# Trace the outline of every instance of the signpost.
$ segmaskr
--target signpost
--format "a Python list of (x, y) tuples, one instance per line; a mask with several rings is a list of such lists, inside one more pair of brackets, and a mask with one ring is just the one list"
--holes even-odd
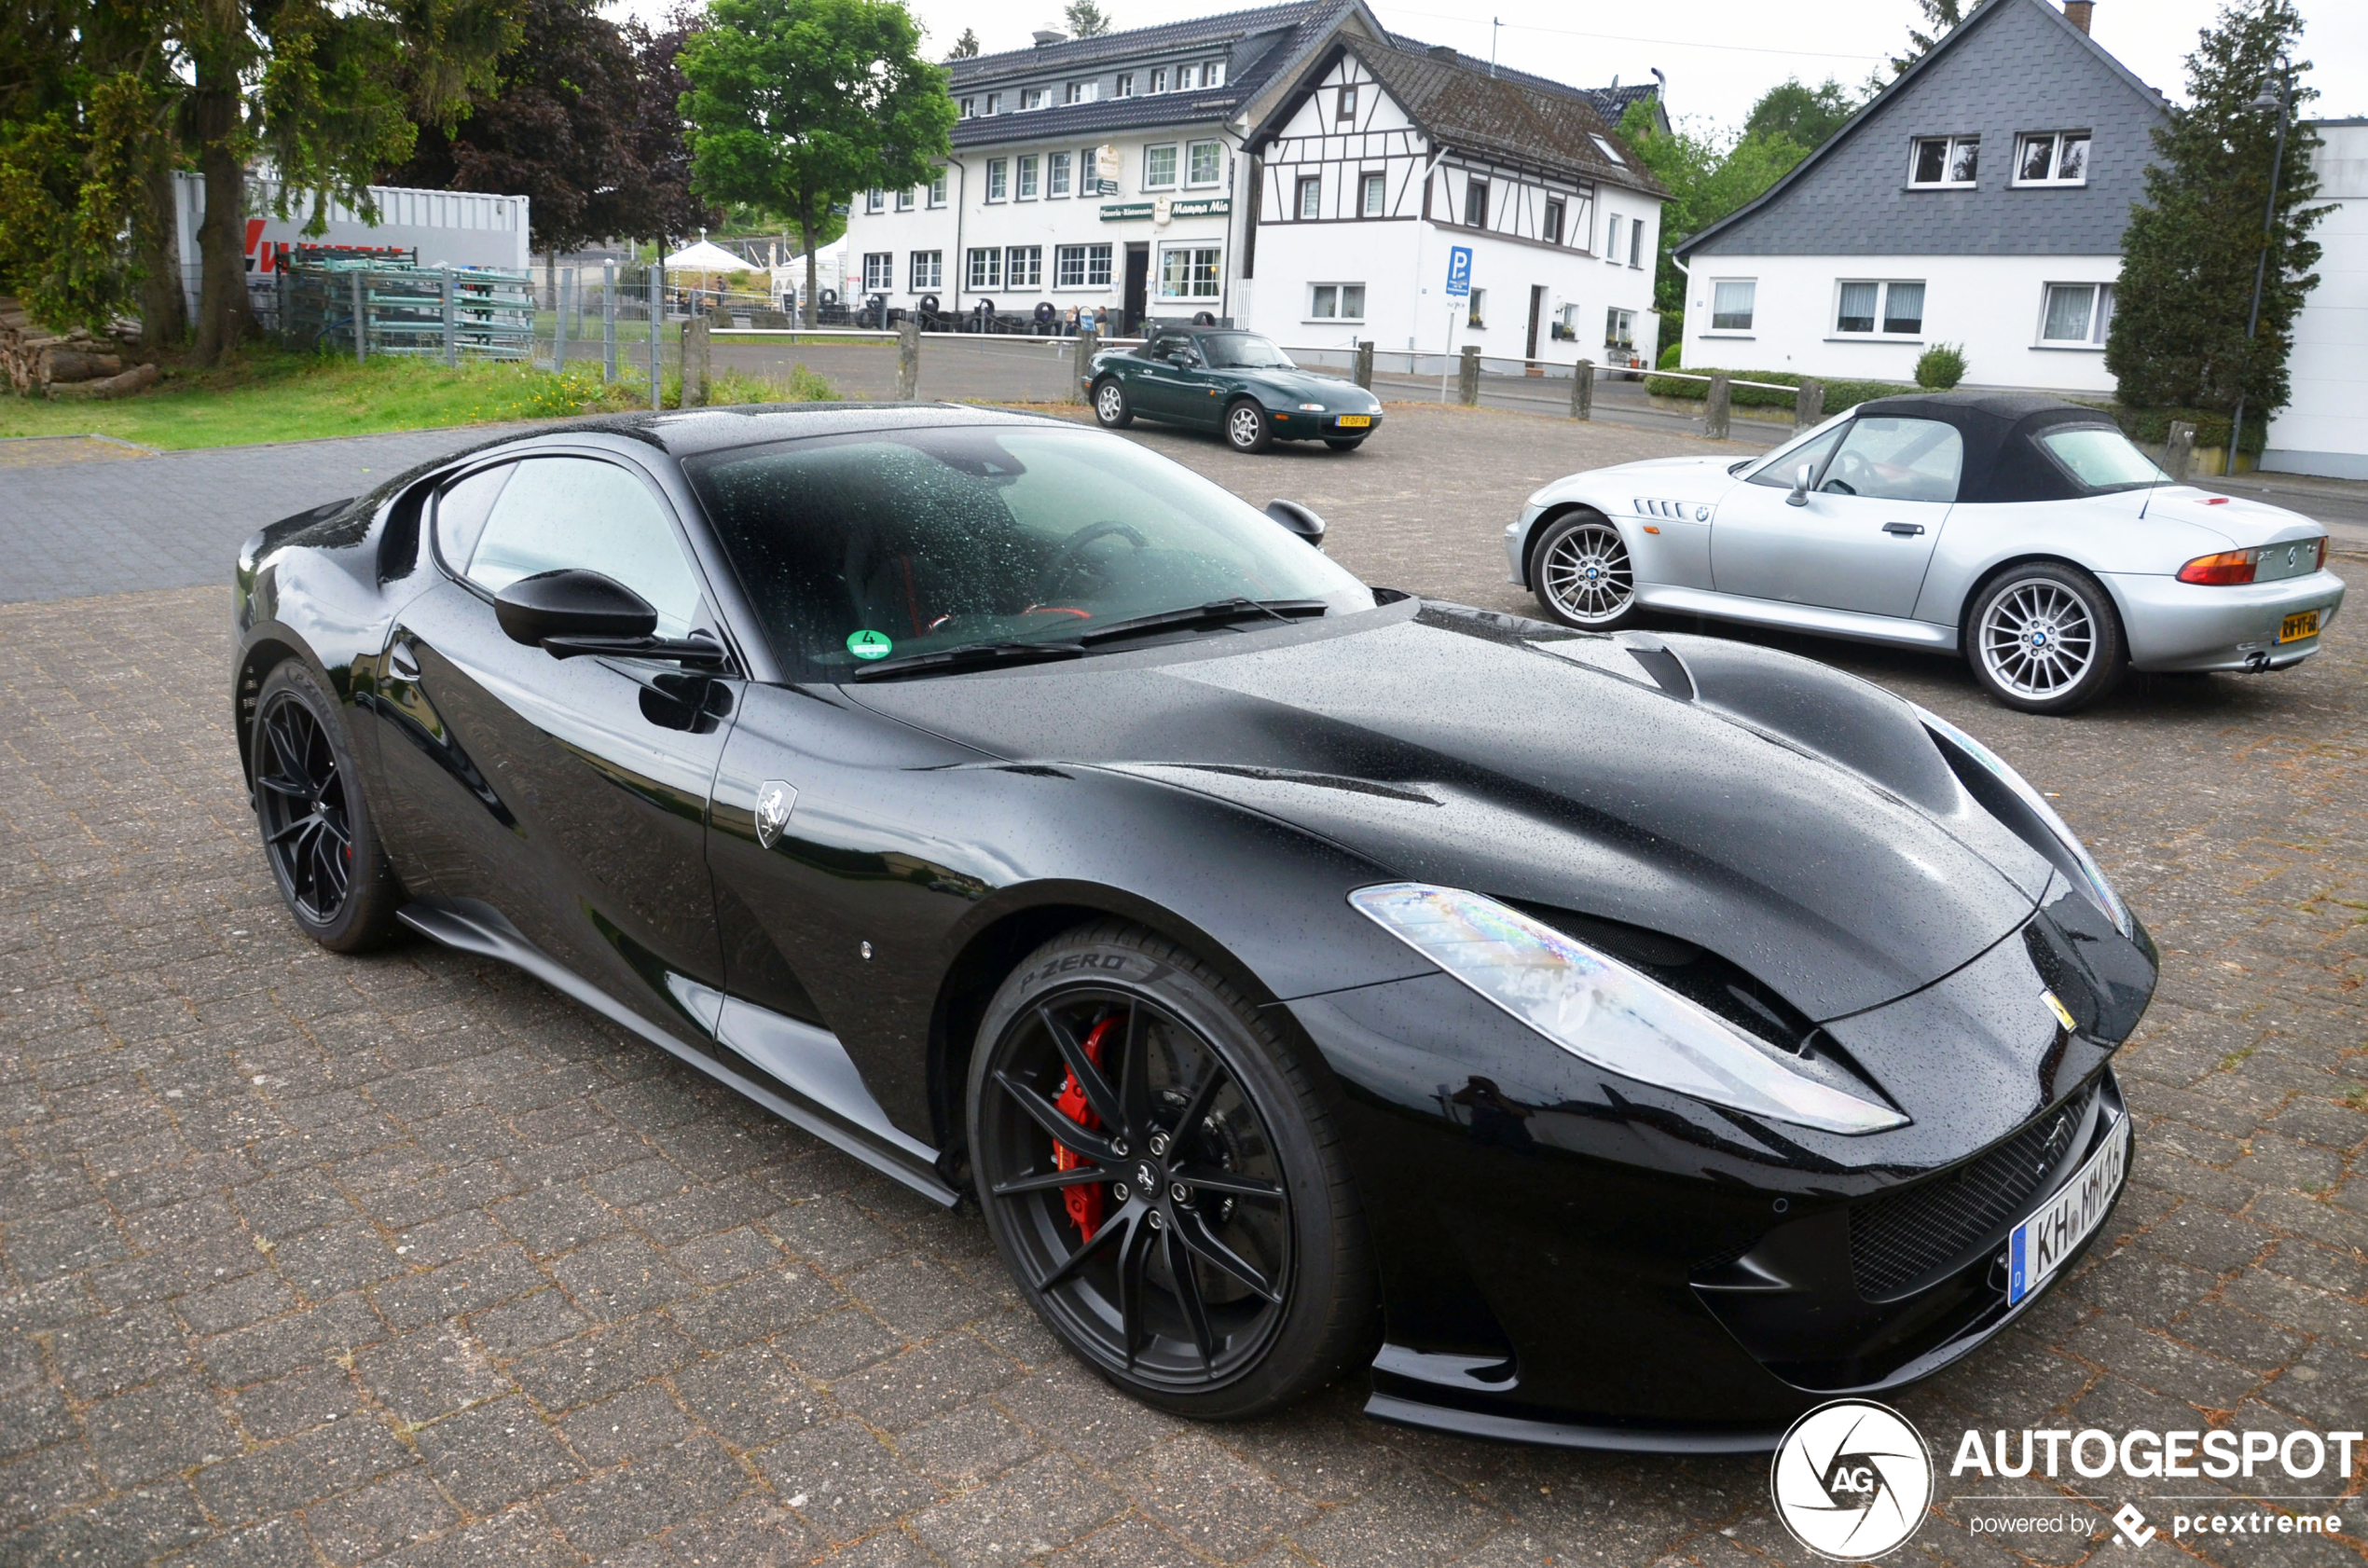
[(1442, 372), (1440, 400), (1443, 404), (1447, 399), (1448, 366), (1452, 358), (1455, 311), (1458, 308), (1457, 302), (1467, 299), (1470, 292), (1473, 252), (1469, 246), (1452, 246), (1449, 253), (1445, 293), (1451, 301), (1446, 343), (1442, 351)]

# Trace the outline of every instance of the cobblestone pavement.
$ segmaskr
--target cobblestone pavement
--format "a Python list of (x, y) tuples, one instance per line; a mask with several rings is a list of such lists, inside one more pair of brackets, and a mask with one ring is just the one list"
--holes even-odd
[[(1763, 1461), (1626, 1458), (1485, 1446), (1365, 1423), (1353, 1381), (1266, 1423), (1199, 1427), (1142, 1410), (1081, 1371), (1015, 1300), (974, 1217), (941, 1214), (510, 970), (414, 942), (368, 959), (334, 958), (304, 942), (280, 912), (243, 810), (222, 690), (227, 591), (213, 587), (0, 607), (0, 1564), (315, 1565), (842, 1564), (1284, 1565), (1806, 1562), (1769, 1510)], [(2361, 981), (2368, 967), (2368, 744), (2361, 646), (2339, 623), (2328, 654), (2277, 679), (2139, 682), (2078, 722), (2020, 720), (1985, 704), (1948, 663), (1859, 650), (1821, 651), (1967, 723), (2054, 792), (2166, 948), (2162, 992), (2121, 1066), (2141, 1129), (2134, 1184), (2090, 1263), (2001, 1340), (1903, 1401), (1947, 1462), (1965, 1427), (2361, 1427), (2368, 1392), (2368, 1122)], [(1329, 513), (1342, 559), (1375, 580), (1518, 610), (1494, 551), (1508, 504), (1569, 458), (1567, 428), (1483, 412), (1402, 422), (1397, 450), (1245, 460), (1187, 436), (1146, 436), (1251, 495), (1297, 494)], [(1906, 1555), (1982, 1567), (2022, 1561), (1962, 1526), (1993, 1495), (2059, 1489), (1942, 1477), (1940, 1506)], [(2225, 1563), (2358, 1561), (2361, 1506), (2339, 1506), (2351, 1542), (2208, 1538), (2201, 1550)], [(2044, 1564), (2115, 1550), (2058, 1534), (2016, 1542)], [(2097, 1530), (2135, 1483), (2056, 1506)], [(2349, 1477), (2262, 1491), (2358, 1492)]]

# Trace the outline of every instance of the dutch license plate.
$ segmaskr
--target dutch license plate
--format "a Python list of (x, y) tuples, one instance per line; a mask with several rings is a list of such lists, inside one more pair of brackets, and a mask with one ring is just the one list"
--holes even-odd
[(2281, 643), (2315, 637), (2320, 631), (2320, 610), (2312, 610), (2286, 616), (2282, 620), (2278, 641)]
[(1370, 426), (1371, 420), (1370, 416), (1342, 416), (1337, 419), (1336, 423), (1340, 428), (1366, 428)]
[(2009, 1302), (2017, 1304), (2040, 1286), (2102, 1221), (2125, 1179), (2130, 1143), (2129, 1119), (2124, 1114), (2101, 1147), (2047, 1204), (2015, 1229), (2009, 1236)]

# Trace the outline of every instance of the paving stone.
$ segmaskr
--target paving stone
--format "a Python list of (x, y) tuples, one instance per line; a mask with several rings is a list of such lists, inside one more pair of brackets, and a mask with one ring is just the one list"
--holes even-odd
[(903, 1340), (875, 1319), (855, 1309), (837, 1312), (780, 1338), (776, 1348), (809, 1377), (827, 1382), (880, 1361), (906, 1347)]
[(203, 1540), (213, 1530), (187, 1482), (178, 1479), (140, 1488), (89, 1507), (56, 1517), (16, 1536), (0, 1541), (0, 1553), (16, 1568), (77, 1568), (121, 1560), (143, 1560), (171, 1553)]
[(1253, 1557), (1279, 1534), (1315, 1516), (1315, 1507), (1200, 1433), (1190, 1433), (1156, 1445), (1114, 1474), (1118, 1483), (1147, 1514), (1199, 1552), (1231, 1563)]
[(766, 1345), (755, 1344), (700, 1361), (676, 1373), (672, 1381), (683, 1400), (708, 1427), (737, 1447), (758, 1447), (833, 1414), (833, 1403), (806, 1383), (796, 1368)]
[(425, 1473), (414, 1469), (308, 1508), (304, 1514), (306, 1527), (322, 1556), (335, 1565), (358, 1564), (429, 1538), (457, 1524), (460, 1517)]
[(165, 1568), (316, 1568), (317, 1561), (297, 1521), (292, 1517), (277, 1518), (213, 1537), (190, 1551), (167, 1559)]
[(509, 1369), (513, 1378), (546, 1410), (563, 1410), (592, 1402), (637, 1383), (666, 1375), (697, 1358), (697, 1349), (663, 1317), (654, 1314), (597, 1331), (521, 1358)]
[(626, 1228), (623, 1217), (580, 1187), (566, 1185), (540, 1189), (498, 1204), (493, 1212), (503, 1227), (539, 1259), (574, 1250), (597, 1239), (619, 1233)]
[(668, 1534), (668, 1561), (682, 1568), (788, 1568), (813, 1561), (817, 1541), (794, 1513), (769, 1497), (750, 1497), (707, 1518), (681, 1525)]
[(467, 1410), (419, 1430), (414, 1438), (418, 1450), (447, 1493), (473, 1513), (491, 1513), (512, 1503), (533, 1497), (582, 1474), (582, 1468), (524, 1399), (515, 1397)]
[(720, 1350), (784, 1332), (840, 1308), (846, 1300), (835, 1289), (798, 1263), (785, 1263), (712, 1292), (673, 1304), (669, 1314), (693, 1340), (709, 1350)]
[(506, 1359), (575, 1336), (592, 1326), (593, 1320), (576, 1308), (560, 1290), (550, 1288), (477, 1313), (469, 1320), (472, 1329), (493, 1355)]
[(347, 1354), (389, 1337), (390, 1330), (362, 1296), (344, 1296), (289, 1316), (199, 1341), (196, 1353), (221, 1385), (233, 1389), (311, 1366), (325, 1356)]
[(922, 1512), (913, 1522), (920, 1541), (951, 1561), (987, 1563), (1014, 1562), (1056, 1549), (1125, 1511), (1125, 1499), (1056, 1455), (1049, 1454), (1010, 1472), (989, 1485)]
[(66, 1385), (81, 1397), (91, 1398), (152, 1380), (186, 1366), (187, 1354), (178, 1324), (165, 1307), (153, 1305), (60, 1327), (51, 1336), (51, 1354)]
[(819, 1196), (772, 1215), (766, 1224), (791, 1251), (829, 1273), (842, 1273), (901, 1250), (901, 1240), (841, 1196)]
[(845, 1281), (847, 1292), (892, 1327), (916, 1338), (937, 1333), (980, 1315), (977, 1288), (935, 1260), (916, 1254), (881, 1261)]
[(244, 1389), (231, 1399), (241, 1426), (254, 1442), (266, 1443), (324, 1424), (359, 1410), (362, 1399), (351, 1374), (339, 1365), (318, 1366)]
[(834, 1541), (851, 1540), (943, 1496), (943, 1492), (896, 1454), (860, 1421), (842, 1420), (810, 1427), (752, 1456), (778, 1495), (819, 1534)]
[(1034, 1434), (986, 1401), (980, 1401), (945, 1414), (904, 1434), (898, 1444), (903, 1452), (926, 1473), (948, 1487), (967, 1489), (1036, 1455), (1043, 1446)]
[(415, 1464), (416, 1460), (381, 1421), (360, 1415), (201, 1469), (193, 1478), (199, 1495), (214, 1518), (231, 1522), (282, 1512), (345, 1492)]
[(394, 1327), (409, 1328), (459, 1314), (469, 1314), (539, 1290), (551, 1282), (517, 1247), (503, 1246), (382, 1284), (371, 1293), (375, 1305)]
[(723, 1506), (754, 1484), (709, 1437), (698, 1437), (645, 1456), (546, 1498), (541, 1506), (570, 1540), (588, 1552), (601, 1553)]
[(112, 1487), (120, 1490), (202, 1465), (214, 1464), (241, 1451), (241, 1443), (216, 1406), (209, 1389), (193, 1377), (176, 1377), (97, 1402), (82, 1413), (93, 1454)]
[(967, 1403), (1012, 1380), (1017, 1369), (976, 1340), (957, 1332), (915, 1349), (832, 1384), (833, 1396), (879, 1427), (891, 1431), (905, 1429), (936, 1413)]
[(355, 1355), (355, 1369), (365, 1387), (402, 1421), (417, 1424), (513, 1392), (512, 1383), (496, 1369), (475, 1341), (441, 1327), (401, 1337), (362, 1351)]
[(77, 1443), (62, 1443), (0, 1465), (0, 1533), (14, 1530), (100, 1495), (103, 1486), (83, 1447)]
[(669, 1448), (691, 1433), (691, 1423), (662, 1384), (648, 1383), (571, 1413), (558, 1424), (571, 1448), (595, 1468), (602, 1468)]
[(691, 1293), (692, 1287), (663, 1254), (640, 1238), (626, 1235), (596, 1242), (551, 1262), (551, 1273), (583, 1310), (605, 1320), (622, 1319)]

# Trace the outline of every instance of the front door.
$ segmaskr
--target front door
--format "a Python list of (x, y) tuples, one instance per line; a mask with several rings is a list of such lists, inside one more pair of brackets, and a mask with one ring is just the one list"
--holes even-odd
[(1147, 345), (1150, 352), (1133, 379), (1141, 392), (1136, 402), (1140, 412), (1160, 420), (1201, 422), (1211, 417), (1198, 406), (1206, 399), (1199, 355), (1189, 337), (1172, 336)]
[(1122, 315), (1124, 335), (1132, 337), (1139, 333), (1147, 311), (1150, 249), (1149, 242), (1133, 242), (1126, 245)]
[[(1962, 438), (1953, 425), (1928, 420), (1869, 417), (1857, 420), (1784, 459), (1783, 475), (1772, 470), (1729, 490), (1717, 508), (1711, 535), (1712, 576), (1717, 592), (1900, 618), (1912, 614), (1929, 561), (1957, 491), (1963, 453)], [(1810, 485), (1800, 504), (1792, 504), (1797, 469), (1811, 468)]]
[(626, 585), (659, 610), (658, 635), (675, 637), (718, 625), (661, 492), (640, 472), (604, 456), (536, 456), (447, 489), (436, 524), (439, 557), (449, 576), (402, 612), (384, 661), (382, 769), (397, 818), (437, 824), (420, 862), (400, 868), (415, 892), (489, 906), (544, 952), (650, 1018), (695, 1038), (709, 1030), (724, 975), (704, 843), (710, 790), (727, 732), (736, 682), (688, 673), (669, 663), (595, 656), (562, 658), (510, 640), (498, 625), (491, 596), (516, 579), (561, 567), (595, 570)]

